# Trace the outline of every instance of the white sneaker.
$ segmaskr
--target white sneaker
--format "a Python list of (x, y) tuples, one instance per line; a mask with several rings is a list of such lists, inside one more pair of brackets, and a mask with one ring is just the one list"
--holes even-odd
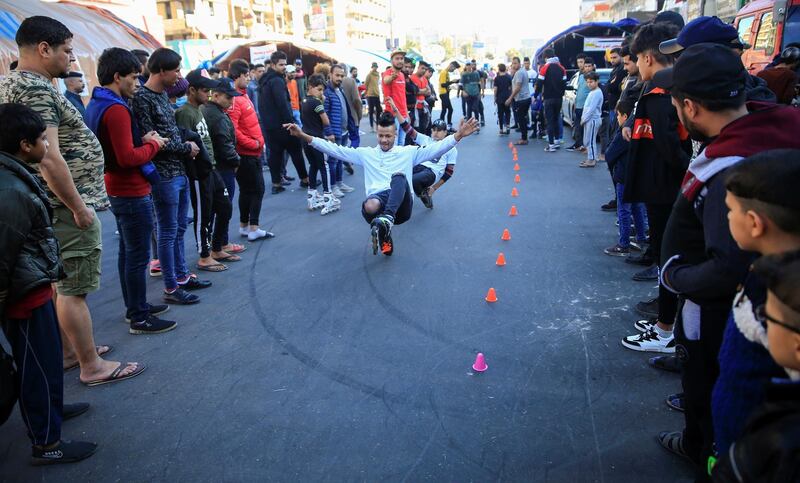
[(252, 242), (263, 239), (272, 238), (274, 237), (274, 234), (261, 229), (257, 229), (253, 231), (249, 231), (248, 235), (248, 241)]
[(340, 183), (337, 185), (340, 190), (345, 193), (349, 193), (355, 191), (355, 189), (354, 188), (349, 186), (344, 183)]
[(338, 211), (341, 207), (341, 202), (332, 195), (333, 194), (328, 193), (323, 195), (323, 206), (321, 211), (321, 215), (326, 215), (335, 211)]
[(335, 185), (332, 190), (332, 193), (335, 197), (340, 198), (344, 197), (345, 195), (345, 193), (340, 189), (338, 185)]
[(641, 334), (626, 337), (621, 340), (623, 346), (631, 350), (647, 352), (668, 353), (675, 353), (675, 341), (672, 335), (667, 338), (661, 338), (655, 330), (651, 330)]
[(248, 228), (249, 227), (240, 227), (239, 230), (240, 236), (244, 237), (248, 237), (250, 232)]
[(657, 323), (657, 319), (653, 318), (647, 319), (640, 320), (634, 323), (634, 328), (640, 332), (645, 333), (649, 332), (649, 331), (653, 330)]
[(544, 148), (544, 151), (547, 152), (555, 152), (559, 149), (558, 148), (555, 144), (551, 144), (547, 146), (549, 147)]
[(563, 144), (563, 140), (561, 139), (555, 139), (554, 142), (557, 146), (561, 146)]
[(307, 198), (307, 207), (309, 211), (312, 211), (323, 207), (324, 203), (323, 202), (323, 198), (318, 192), (314, 191), (313, 193), (309, 192)]

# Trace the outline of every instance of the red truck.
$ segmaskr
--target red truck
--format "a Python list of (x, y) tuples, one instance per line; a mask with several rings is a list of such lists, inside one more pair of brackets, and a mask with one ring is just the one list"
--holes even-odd
[(743, 64), (753, 76), (770, 64), (775, 56), (780, 54), (783, 49), (791, 44), (800, 45), (800, 0), (755, 0), (744, 6), (736, 15), (734, 23), (742, 40), (752, 46), (744, 52), (742, 58)]

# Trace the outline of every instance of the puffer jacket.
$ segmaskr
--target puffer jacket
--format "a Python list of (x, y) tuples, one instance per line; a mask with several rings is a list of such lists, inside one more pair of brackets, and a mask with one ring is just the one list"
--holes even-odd
[(242, 95), (233, 98), (233, 103), (228, 112), (236, 131), (236, 148), (238, 153), (242, 156), (246, 156), (259, 157), (264, 147), (264, 139), (256, 109), (246, 93), (246, 89), (238, 89)]
[(52, 227), (52, 211), (46, 195), (33, 170), (9, 154), (0, 152), (0, 197), (3, 201), (0, 205), (0, 246), (4, 247), (0, 252), (0, 319), (4, 318), (5, 311), (8, 304), (17, 302), (33, 290), (66, 277), (59, 259), (59, 246)]

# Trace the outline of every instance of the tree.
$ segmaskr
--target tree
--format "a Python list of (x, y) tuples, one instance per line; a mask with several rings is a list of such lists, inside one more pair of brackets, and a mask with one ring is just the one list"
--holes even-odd
[(465, 58), (470, 60), (473, 56), (474, 52), (473, 46), (472, 48), (472, 43), (466, 43), (461, 45), (459, 49), (459, 53)]
[(511, 61), (513, 57), (522, 57), (521, 54), (518, 49), (514, 48), (507, 50), (505, 54), (506, 55), (506, 59), (510, 62)]
[(455, 57), (456, 53), (456, 49), (454, 48), (452, 40), (448, 37), (446, 37), (441, 40), (437, 43), (445, 49), (445, 58), (448, 59)]
[(414, 51), (415, 52), (419, 52), (420, 48), (419, 44), (415, 41), (410, 39), (406, 39), (405, 43), (403, 44), (402, 49), (406, 52)]

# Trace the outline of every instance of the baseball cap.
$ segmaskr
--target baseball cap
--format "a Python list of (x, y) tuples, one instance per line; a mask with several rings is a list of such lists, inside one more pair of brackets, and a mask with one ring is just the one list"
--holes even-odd
[(397, 55), (401, 55), (405, 57), (406, 53), (404, 50), (400, 49), (396, 49), (392, 51), (390, 55), (390, 59)]
[(657, 14), (652, 23), (667, 23), (675, 25), (678, 29), (682, 29), (685, 25), (685, 21), (683, 17), (678, 13), (670, 10), (666, 10), (661, 12)]
[(376, 68), (378, 67), (378, 63), (376, 62), (372, 62), (371, 67), (376, 67)]
[(66, 78), (81, 78), (83, 77), (83, 73), (78, 71), (70, 71), (66, 76)]
[(437, 119), (433, 121), (432, 125), (432, 129), (437, 130), (447, 130), (447, 126), (446, 122), (442, 119)]
[(747, 74), (739, 56), (726, 46), (714, 43), (700, 43), (687, 48), (680, 56), (672, 67), (664, 69), (656, 73), (653, 78), (653, 84), (658, 87), (669, 90), (674, 89), (701, 100), (724, 100), (733, 99), (744, 95)]
[(230, 96), (235, 97), (241, 96), (242, 94), (236, 90), (233, 80), (228, 77), (222, 77), (217, 81), (217, 85), (213, 89), (218, 92), (221, 92)]
[(286, 73), (295, 73), (296, 71), (295, 67), (292, 65), (287, 65), (286, 68)]
[(299, 58), (295, 60), (295, 64), (300, 65), (302, 64), (302, 59), (299, 59)]
[(737, 29), (732, 25), (725, 23), (716, 16), (701, 16), (689, 22), (680, 32), (677, 38), (662, 42), (659, 46), (659, 51), (664, 54), (674, 54), (692, 45), (700, 43), (716, 43), (724, 45), (730, 48), (740, 48), (745, 49), (750, 47), (740, 40)]
[(218, 82), (210, 77), (206, 69), (196, 69), (189, 72), (185, 77), (190, 87), (212, 89), (218, 87)]

